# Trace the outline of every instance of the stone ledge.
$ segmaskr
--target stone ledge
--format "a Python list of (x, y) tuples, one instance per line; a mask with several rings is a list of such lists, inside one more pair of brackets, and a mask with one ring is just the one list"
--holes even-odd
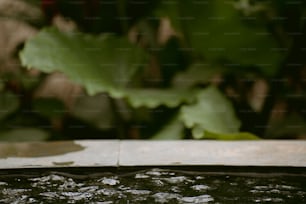
[[(96, 141), (90, 140), (92, 141), (70, 141), (60, 142), (16, 143), (0, 143), (0, 169), (29, 168), (41, 168), (64, 167), (75, 167), (108, 166), (118, 166), (119, 148), (119, 141), (113, 140), (106, 140)], [(50, 146), (48, 149), (45, 145)]]
[(166, 141), (162, 142), (142, 141), (127, 141), (121, 142), (121, 151), (119, 163), (122, 166), (141, 166), (186, 165), (214, 165), (237, 166), (283, 166), (306, 167), (306, 141), (237, 141), (233, 142), (223, 141), (205, 141)]
[(188, 140), (174, 141), (154, 141), (132, 140), (127, 141), (111, 140), (83, 140), (81, 141), (51, 142), (19, 143), (0, 143), (0, 169), (37, 168), (76, 167), (116, 167), (123, 166), (127, 167), (136, 166), (211, 166), (215, 165), (228, 166), (260, 166), (291, 167), (306, 167), (306, 141), (294, 140), (287, 141), (281, 140), (243, 141), (203, 141)]

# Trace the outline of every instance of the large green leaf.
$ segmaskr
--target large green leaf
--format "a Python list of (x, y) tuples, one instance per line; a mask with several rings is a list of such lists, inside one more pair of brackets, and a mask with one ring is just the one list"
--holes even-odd
[(186, 126), (187, 127), (193, 129), (193, 138), (205, 138), (205, 131), (217, 134), (231, 134), (239, 132), (240, 122), (236, 117), (233, 108), (231, 104), (215, 87), (211, 86), (204, 90), (199, 93), (197, 97), (197, 102), (193, 104), (183, 106), (181, 109), (181, 117), (180, 117)]
[(107, 92), (114, 96), (121, 96), (123, 87), (128, 83), (132, 76), (139, 67), (143, 65), (145, 55), (142, 50), (129, 43), (127, 39), (117, 37), (109, 35), (94, 36), (77, 33), (62, 33), (54, 28), (48, 28), (42, 30), (39, 34), (32, 39), (26, 42), (24, 50), (20, 54), (21, 61), (23, 65), (30, 68), (35, 68), (47, 72), (60, 71), (66, 74), (72, 80), (84, 86), (90, 94), (94, 94), (98, 92)]
[(183, 0), (175, 0), (171, 4), (161, 3), (160, 5), (162, 13), (157, 13), (159, 17), (167, 15), (171, 20), (174, 26), (184, 33), (192, 48), (201, 53), (209, 59), (225, 58), (231, 60), (235, 63), (244, 64), (255, 64), (260, 66), (268, 74), (273, 73), (281, 56), (281, 51), (277, 49), (278, 45), (272, 34), (268, 33), (265, 24), (256, 22), (257, 17), (251, 16), (243, 16), (237, 8), (238, 1), (210, 0), (189, 1)]
[(45, 72), (61, 71), (70, 77), (74, 81), (84, 86), (90, 94), (94, 94), (98, 92), (107, 92), (114, 97), (125, 97), (133, 107), (137, 107), (144, 106), (152, 108), (163, 105), (174, 107), (184, 102), (188, 102), (192, 101), (193, 92), (188, 90), (154, 90), (150, 89), (146, 90), (141, 89), (131, 90), (125, 88), (126, 83), (128, 82), (144, 60), (145, 56), (141, 50), (130, 44), (127, 40), (110, 36), (103, 36), (97, 37), (81, 34), (77, 35), (72, 33), (62, 33), (53, 28), (49, 28), (42, 31), (35, 37), (27, 42), (24, 49), (20, 55), (23, 65), (30, 67), (34, 67)]

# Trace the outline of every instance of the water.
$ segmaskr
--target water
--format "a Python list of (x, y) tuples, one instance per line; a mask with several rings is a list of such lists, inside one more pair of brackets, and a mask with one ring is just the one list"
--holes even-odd
[(251, 203), (286, 203), (302, 204), (306, 203), (306, 176), (302, 174), (266, 174), (220, 173), (215, 173), (184, 171), (161, 169), (149, 169), (140, 171), (124, 173), (103, 173), (101, 169), (97, 169), (95, 173), (82, 171), (82, 173), (52, 172), (41, 171), (24, 173), (12, 174), (0, 173), (0, 203), (12, 203), (16, 204), (21, 203), (78, 203), (111, 204), (120, 203), (124, 204), (141, 203), (221, 203), (232, 204), (240, 203), (244, 204)]

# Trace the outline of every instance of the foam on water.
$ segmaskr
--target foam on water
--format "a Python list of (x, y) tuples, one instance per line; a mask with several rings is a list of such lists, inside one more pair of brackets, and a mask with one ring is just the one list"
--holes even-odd
[(141, 171), (124, 173), (106, 173), (99, 169), (93, 173), (83, 173), (82, 175), (57, 172), (34, 173), (32, 172), (20, 174), (15, 175), (9, 174), (0, 174), (0, 203), (13, 203), (17, 204), (28, 203), (88, 203), (105, 204), (128, 203), (171, 203), (175, 204), (192, 203), (306, 203), (306, 176), (294, 174), (293, 175), (253, 174), (242, 175), (238, 174), (219, 174), (200, 172), (191, 172), (160, 169), (150, 169)]

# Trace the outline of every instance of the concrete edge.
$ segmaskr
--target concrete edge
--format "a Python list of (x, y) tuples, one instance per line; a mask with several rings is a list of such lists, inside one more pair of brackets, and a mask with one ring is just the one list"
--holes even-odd
[[(0, 143), (0, 169), (40, 168), (77, 167), (122, 167), (145, 166), (251, 166), (260, 167), (264, 166), (279, 167), (306, 167), (306, 141), (296, 140), (273, 140), (251, 141), (221, 141), (203, 140), (199, 141), (191, 140), (169, 141), (129, 140), (82, 140), (77, 141), (57, 142), (11, 143)], [(78, 149), (77, 147), (83, 147)]]

